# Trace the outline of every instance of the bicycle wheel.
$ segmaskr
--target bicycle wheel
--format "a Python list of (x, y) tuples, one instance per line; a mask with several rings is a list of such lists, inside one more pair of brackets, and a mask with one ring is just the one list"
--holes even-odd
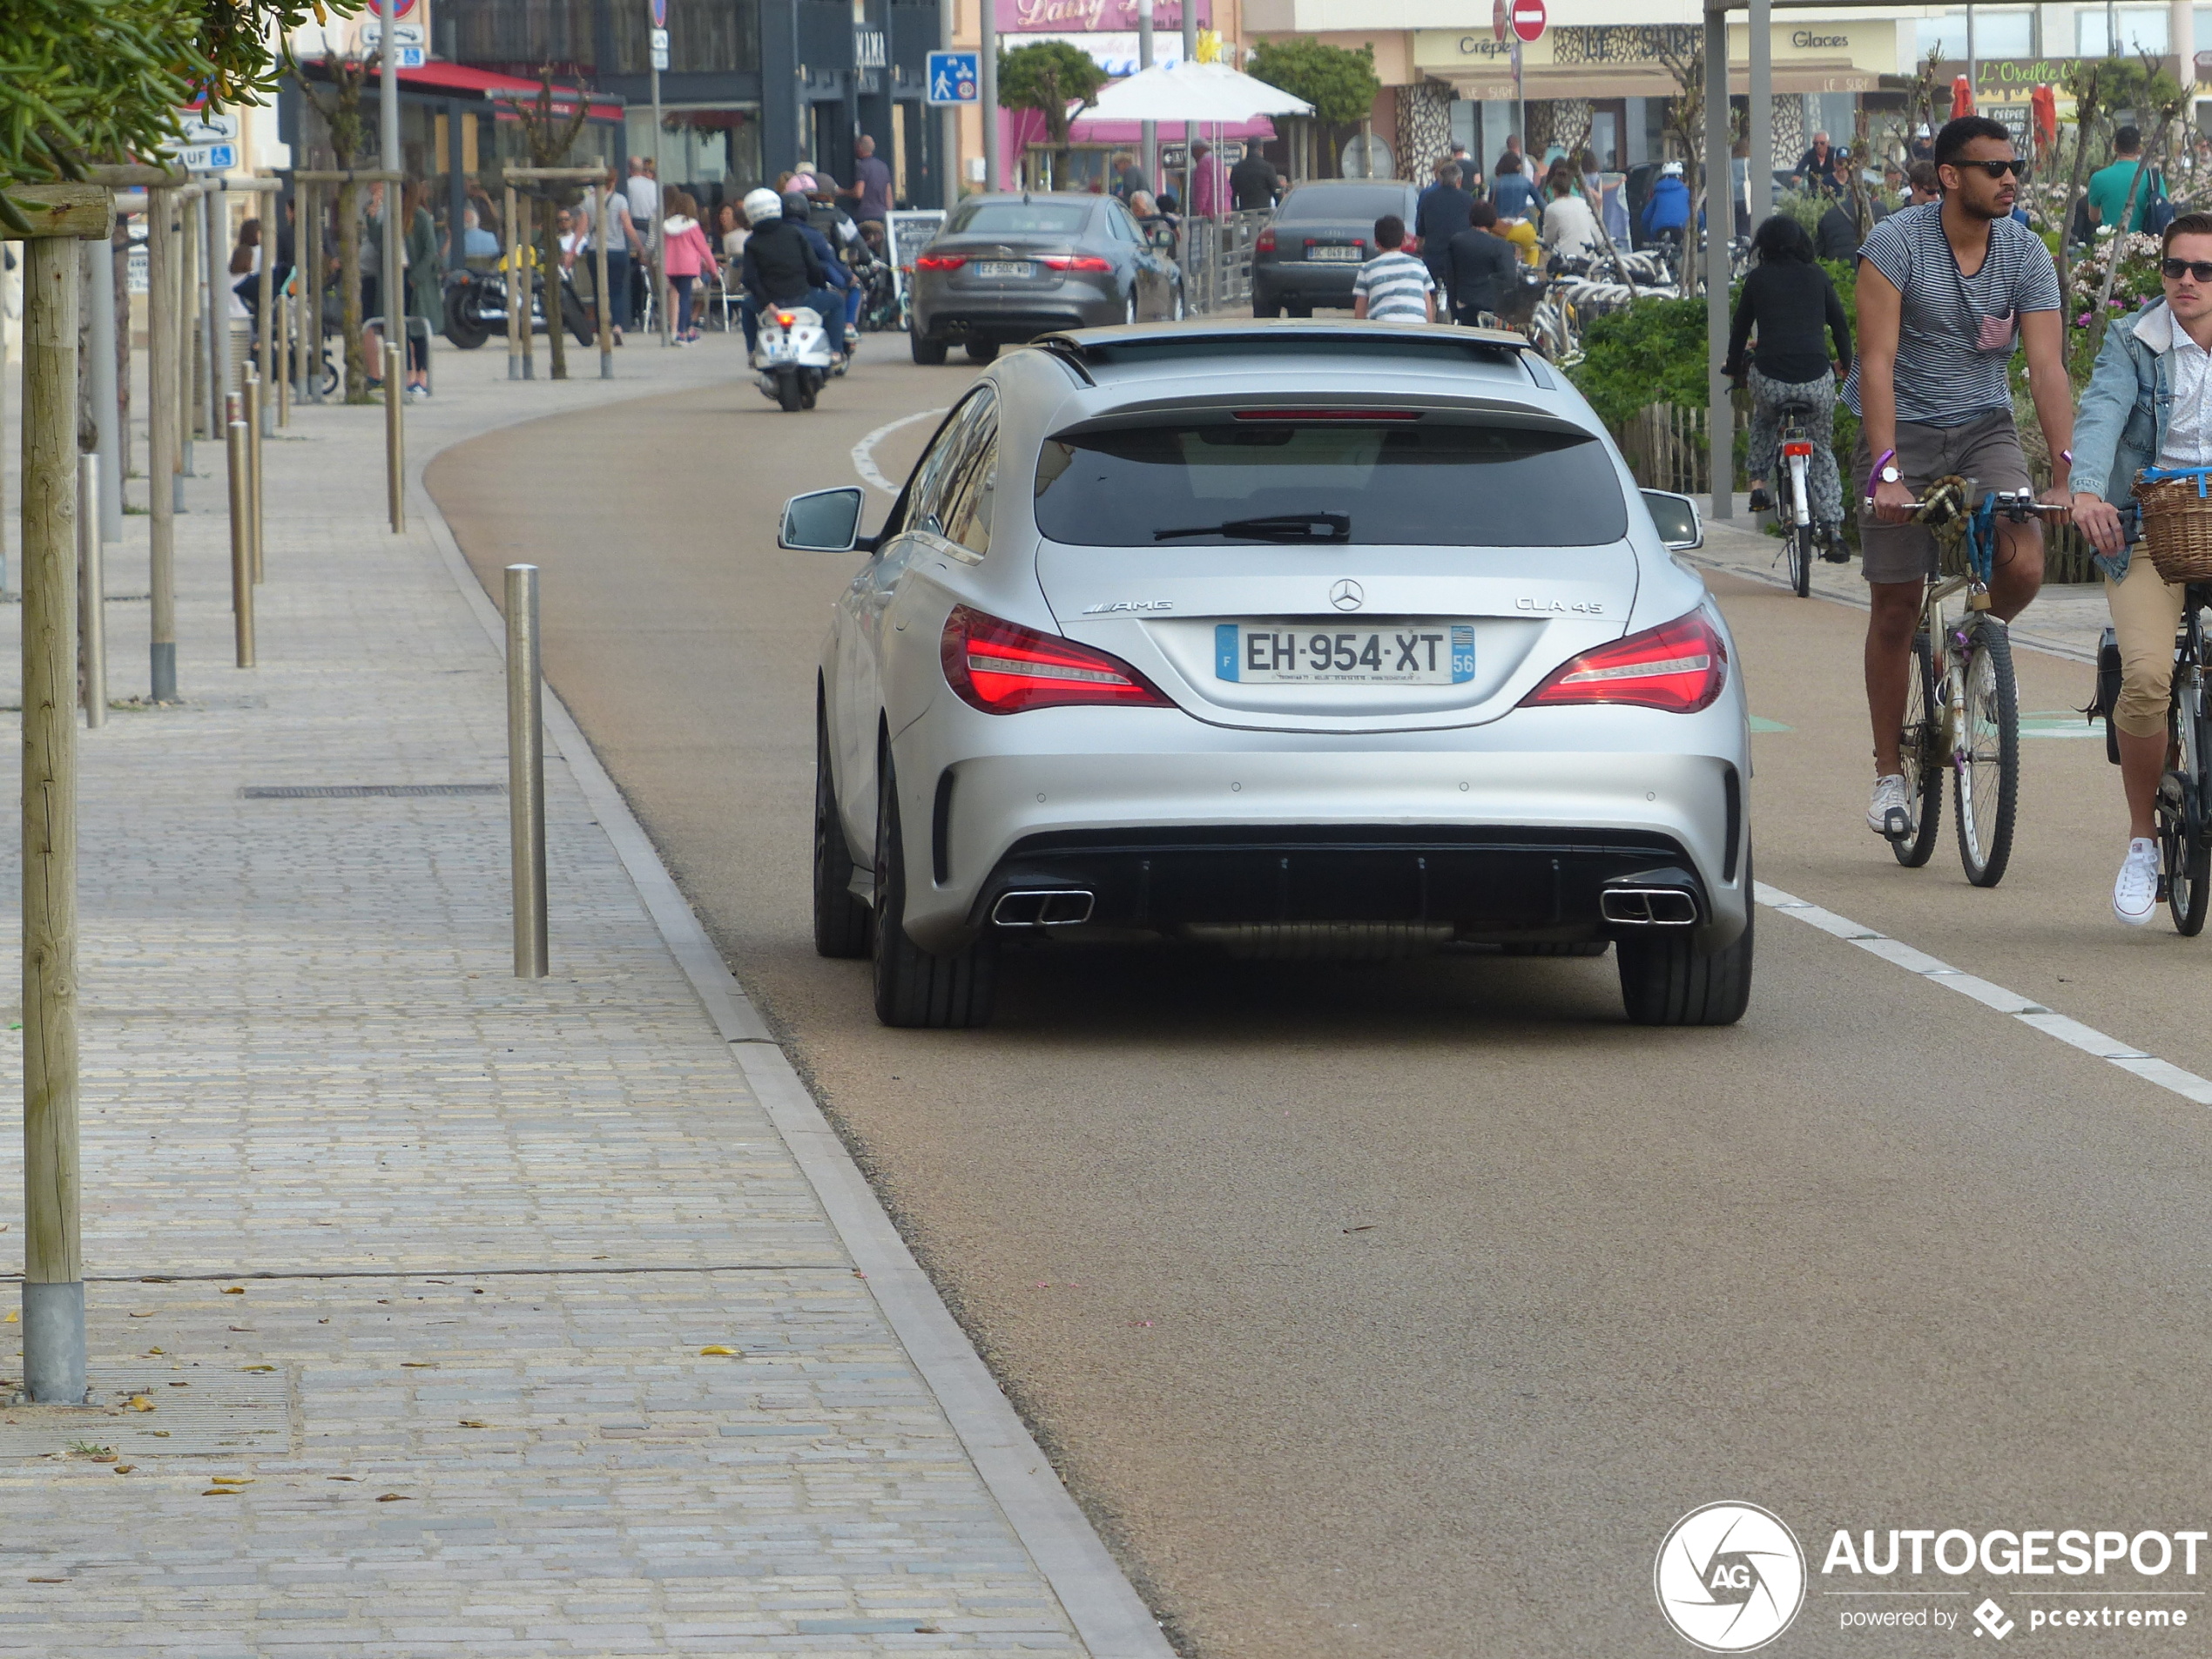
[(1813, 557), (1813, 531), (1811, 526), (1791, 523), (1787, 528), (1791, 586), (1797, 597), (1809, 597), (1811, 569)]
[(2177, 674), (2169, 719), (2176, 764), (2161, 779), (2157, 809), (2166, 899), (2176, 931), (2187, 938), (2202, 933), (2212, 902), (2212, 840), (2206, 820), (2206, 748), (2212, 741), (2205, 715), (2203, 686), (2185, 671)]
[(1907, 868), (1925, 866), (1932, 854), (1939, 830), (1945, 766), (1942, 711), (1943, 701), (1933, 673), (1930, 637), (1925, 631), (1915, 636), (1909, 670), (1906, 717), (1901, 737), (1900, 756), (1908, 796), (1913, 806), (1916, 827), (1911, 835), (1891, 841), (1894, 855)]
[(2003, 623), (1985, 612), (1970, 625), (1964, 664), (1964, 725), (1959, 733), (1955, 781), (1959, 845), (1967, 879), (1976, 887), (1993, 887), (2002, 879), (2008, 862), (2018, 805), (2019, 744), (2017, 692), (2007, 631)]

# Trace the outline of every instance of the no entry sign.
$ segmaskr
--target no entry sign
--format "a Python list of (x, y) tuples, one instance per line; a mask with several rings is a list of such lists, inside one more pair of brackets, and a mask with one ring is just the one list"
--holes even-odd
[(1494, 0), (1493, 15), (1494, 38), (1500, 44), (1508, 40), (1510, 32), (1511, 0)]
[(1543, 0), (1512, 0), (1512, 27), (1514, 34), (1523, 44), (1532, 44), (1541, 37), (1546, 26), (1547, 14)]

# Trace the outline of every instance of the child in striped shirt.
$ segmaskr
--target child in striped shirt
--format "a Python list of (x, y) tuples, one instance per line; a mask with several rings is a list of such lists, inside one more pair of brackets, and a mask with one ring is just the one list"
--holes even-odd
[(1376, 221), (1373, 229), (1374, 244), (1381, 252), (1362, 265), (1355, 280), (1353, 315), (1357, 319), (1432, 322), (1435, 321), (1435, 283), (1423, 261), (1402, 251), (1406, 229), (1400, 216), (1386, 214)]

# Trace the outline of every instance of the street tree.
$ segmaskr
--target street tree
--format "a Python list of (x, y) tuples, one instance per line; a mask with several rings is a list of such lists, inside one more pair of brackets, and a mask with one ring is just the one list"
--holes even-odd
[(1380, 90), (1371, 44), (1355, 51), (1332, 45), (1314, 38), (1296, 37), (1258, 42), (1247, 70), (1256, 78), (1298, 96), (1314, 106), (1312, 116), (1298, 118), (1306, 178), (1315, 175), (1318, 128), (1355, 126), (1369, 115)]
[(999, 55), (997, 81), (999, 104), (1006, 109), (1032, 111), (1043, 117), (1053, 158), (1055, 181), (1065, 177), (1069, 158), (1071, 106), (1086, 107), (1095, 100), (1108, 78), (1090, 55), (1069, 42), (1055, 40), (1033, 43)]
[[(566, 380), (563, 290), (556, 219), (557, 208), (581, 199), (574, 186), (554, 186), (534, 181), (524, 192), (532, 202), (538, 248), (537, 259), (543, 286), (543, 309), (549, 339), (551, 379)], [(502, 100), (513, 110), (523, 130), (532, 167), (564, 167), (588, 113), (588, 96), (580, 85), (573, 94), (574, 109), (565, 114), (556, 113), (553, 65), (541, 65), (539, 91), (529, 101)], [(523, 302), (527, 311), (529, 293), (526, 278)]]
[[(362, 340), (361, 221), (357, 185), (349, 180), (338, 186), (336, 219), (345, 402), (354, 404), (369, 402)], [(351, 172), (374, 142), (364, 96), (368, 59), (359, 54), (329, 57), (325, 63), (331, 78), (329, 94), (320, 94), (302, 75), (297, 84), (322, 116), (338, 169)], [(310, 307), (314, 327), (320, 328), (324, 272), (312, 273)], [(320, 358), (319, 341), (311, 355)], [(388, 214), (388, 225), (397, 217)]]

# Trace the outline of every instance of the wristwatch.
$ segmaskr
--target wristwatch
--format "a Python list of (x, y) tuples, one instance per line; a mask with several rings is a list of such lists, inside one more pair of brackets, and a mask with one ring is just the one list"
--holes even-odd
[(1901, 482), (1901, 472), (1894, 463), (1885, 464), (1879, 469), (1877, 474), (1878, 481), (1885, 483), (1896, 483)]

